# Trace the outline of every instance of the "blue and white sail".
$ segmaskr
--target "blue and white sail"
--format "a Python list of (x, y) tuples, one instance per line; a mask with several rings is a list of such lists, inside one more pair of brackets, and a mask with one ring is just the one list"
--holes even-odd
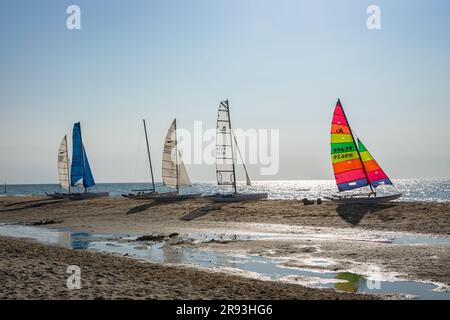
[(85, 188), (93, 187), (95, 183), (84, 147), (82, 140), (81, 129), (80, 122), (74, 124), (73, 130), (72, 141), (73, 145), (71, 171), (71, 186), (81, 186), (81, 185)]

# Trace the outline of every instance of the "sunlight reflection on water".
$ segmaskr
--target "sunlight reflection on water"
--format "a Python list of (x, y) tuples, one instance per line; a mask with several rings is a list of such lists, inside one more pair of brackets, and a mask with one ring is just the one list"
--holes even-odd
[[(252, 186), (248, 187), (242, 182), (238, 182), (238, 189), (243, 192), (267, 192), (270, 199), (299, 199), (308, 198), (313, 199), (336, 194), (337, 190), (334, 180), (290, 180), (288, 181), (253, 181)], [(382, 186), (377, 189), (379, 195), (398, 193), (404, 194), (398, 201), (427, 201), (446, 202), (450, 201), (450, 180), (428, 179), (402, 179), (398, 180), (393, 180), (395, 186)], [(58, 185), (10, 185), (7, 187), (8, 193), (5, 195), (44, 195), (58, 190)], [(111, 196), (119, 196), (122, 194), (127, 194), (134, 189), (144, 189), (148, 187), (148, 184), (142, 183), (111, 183), (105, 184), (99, 183), (94, 189), (99, 192), (109, 191)], [(191, 188), (182, 188), (181, 193), (195, 193), (212, 194), (218, 191), (222, 192), (228, 190), (217, 186), (215, 182), (204, 182), (200, 183), (194, 183)], [(157, 182), (156, 187), (162, 191), (167, 191), (169, 190)]]

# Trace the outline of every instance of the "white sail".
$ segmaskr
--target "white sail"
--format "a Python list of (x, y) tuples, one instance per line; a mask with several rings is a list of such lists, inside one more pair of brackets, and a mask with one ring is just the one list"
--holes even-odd
[(67, 136), (64, 136), (64, 137), (60, 145), (58, 153), (58, 171), (60, 184), (62, 188), (70, 189), (69, 188), (70, 183), (69, 180), (69, 164), (67, 142)]
[(234, 142), (240, 158), (242, 162), (246, 177), (246, 182), (247, 186), (251, 186), (251, 182), (247, 170), (246, 166), (238, 145), (236, 137), (232, 131), (230, 117), (228, 100), (220, 102), (217, 121), (216, 142), (216, 172), (218, 185), (230, 185), (236, 187), (236, 173), (233, 143)]
[(178, 159), (179, 160), (178, 171), (178, 182), (179, 186), (188, 186), (188, 187), (192, 186), (191, 182), (187, 173), (187, 171), (183, 161), (182, 162), (182, 157), (180, 151)]
[(216, 167), (217, 181), (219, 185), (235, 185), (235, 171), (234, 162), (233, 145), (229, 110), (228, 101), (224, 101), (220, 103), (217, 120), (216, 143)]
[(166, 137), (163, 151), (162, 168), (162, 176), (164, 185), (169, 187), (176, 188), (183, 186), (191, 186), (191, 184), (184, 164), (181, 158), (181, 155), (177, 153), (176, 120), (174, 120), (168, 130)]

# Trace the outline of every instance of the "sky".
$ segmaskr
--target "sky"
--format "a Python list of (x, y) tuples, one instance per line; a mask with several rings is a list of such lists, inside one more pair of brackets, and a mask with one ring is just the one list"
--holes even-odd
[[(258, 165), (249, 165), (250, 176), (255, 180), (333, 179), (329, 141), (330, 124), (335, 103), (340, 98), (353, 129), (391, 178), (450, 178), (449, 120), (450, 116), (450, 2), (445, 0), (418, 1), (358, 0), (329, 1), (277, 0), (59, 0), (2, 1), (0, 18), (0, 183), (57, 183), (56, 154), (64, 133), (71, 137), (73, 122), (81, 121), (84, 141), (96, 182), (139, 182), (148, 179), (142, 119), (147, 121), (156, 180), (160, 180), (162, 145), (169, 125), (175, 117), (179, 127), (192, 131), (195, 121), (202, 121), (203, 128), (214, 128), (220, 100), (229, 99), (233, 128), (279, 129), (279, 169), (276, 175), (262, 176)], [(195, 164), (187, 166), (192, 181), (208, 181), (216, 179), (214, 165)], [(81, 30), (68, 30), (66, 7), (77, 4), (81, 10)], [(368, 5), (378, 5), (381, 11), (381, 30), (369, 30), (366, 25)]]

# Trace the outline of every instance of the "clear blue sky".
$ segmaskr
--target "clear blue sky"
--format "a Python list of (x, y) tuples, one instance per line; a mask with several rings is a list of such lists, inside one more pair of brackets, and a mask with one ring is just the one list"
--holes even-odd
[[(254, 179), (333, 179), (329, 155), (329, 130), (332, 112), (336, 99), (340, 96), (352, 126), (391, 178), (428, 177), (450, 177), (449, 121), (450, 117), (450, 2), (445, 0), (419, 1), (391, 1), (211, 0), (117, 0), (27, 1), (3, 1), (0, 13), (0, 180), (12, 183), (41, 183), (57, 181), (56, 152), (62, 135), (71, 133), (73, 122), (82, 121), (84, 140), (97, 182), (143, 181), (146, 173), (141, 118), (148, 118), (155, 171), (160, 176), (160, 160), (164, 135), (172, 119), (177, 116), (179, 126), (192, 129), (194, 120), (203, 120), (205, 127), (214, 127), (219, 100), (230, 98), (234, 126), (241, 128), (280, 128), (280, 171), (276, 177), (260, 177), (256, 166), (249, 168)], [(65, 8), (71, 4), (80, 5), (82, 13), (82, 30), (67, 31)], [(366, 27), (366, 7), (371, 4), (379, 5), (382, 13), (382, 31), (369, 31)], [(214, 166), (188, 166), (192, 181), (211, 180), (215, 178)]]

